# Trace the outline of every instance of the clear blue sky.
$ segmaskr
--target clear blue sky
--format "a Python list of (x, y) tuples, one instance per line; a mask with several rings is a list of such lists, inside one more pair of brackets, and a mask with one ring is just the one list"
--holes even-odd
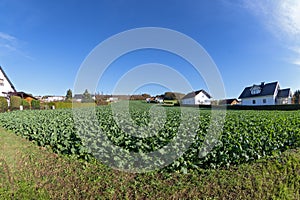
[[(171, 29), (184, 33), (195, 40), (204, 47), (216, 64), (223, 79), (227, 97), (238, 97), (244, 88), (255, 83), (275, 81), (279, 81), (282, 88), (289, 87), (294, 91), (300, 87), (300, 1), (286, 0), (275, 1), (271, 0), (242, 0), (238, 1), (230, 0), (163, 0), (113, 0), (87, 0), (56, 0), (50, 1), (42, 0), (0, 0), (0, 63), (18, 91), (23, 91), (37, 95), (65, 95), (68, 88), (72, 89), (80, 65), (93, 48), (101, 42), (117, 33), (133, 28), (146, 27), (162, 27)], [(102, 85), (98, 85), (97, 92), (111, 93), (116, 81), (130, 68), (143, 63), (155, 62), (164, 64), (173, 67), (185, 76), (190, 82), (194, 90), (206, 88), (205, 84), (200, 77), (194, 76), (194, 72), (191, 66), (183, 60), (166, 52), (154, 50), (146, 50), (139, 52), (133, 52), (117, 60), (112, 67), (108, 69)], [(162, 92), (164, 88), (158, 88), (154, 85), (145, 87), (138, 91), (154, 94)], [(119, 66), (125, 66), (121, 70)]]

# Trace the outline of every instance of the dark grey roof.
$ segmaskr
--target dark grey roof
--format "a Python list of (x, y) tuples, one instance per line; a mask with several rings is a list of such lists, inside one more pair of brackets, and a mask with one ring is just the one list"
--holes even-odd
[(283, 89), (278, 91), (277, 97), (280, 98), (286, 98), (290, 96), (290, 88), (286, 88), (288, 89)]
[(275, 93), (276, 87), (278, 84), (277, 80), (276, 82), (269, 83), (265, 84), (263, 83), (259, 85), (256, 85), (261, 87), (261, 92), (258, 94), (256, 94), (252, 95), (250, 90), (253, 86), (246, 87), (243, 91), (239, 97), (239, 99), (253, 97), (265, 96), (269, 95), (273, 95)]
[(4, 71), (0, 65), (0, 72), (1, 70), (4, 76), (10, 84), (12, 88), (14, 91), (15, 93), (16, 91), (16, 90), (14, 86)]
[(191, 92), (184, 96), (182, 99), (186, 99), (195, 97), (197, 95), (201, 92), (203, 92), (208, 98), (212, 98), (205, 90), (201, 89), (201, 90)]
[(83, 99), (84, 97), (84, 95), (82, 94), (75, 94), (74, 97), (74, 99)]
[[(74, 99), (84, 99), (84, 95), (82, 94), (75, 94), (74, 97)], [(94, 94), (90, 94), (91, 97), (95, 97), (95, 95)]]
[(30, 97), (36, 100), (37, 100), (37, 98), (32, 96), (33, 95), (23, 92), (10, 92), (8, 93), (12, 96), (18, 96), (22, 98), (25, 98)]

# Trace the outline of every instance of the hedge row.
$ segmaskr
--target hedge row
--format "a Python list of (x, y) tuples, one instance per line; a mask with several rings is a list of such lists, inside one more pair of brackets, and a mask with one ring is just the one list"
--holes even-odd
[(6, 112), (8, 110), (8, 106), (7, 101), (5, 97), (0, 97), (0, 112)]
[(73, 107), (77, 108), (88, 107), (93, 107), (97, 105), (93, 102), (88, 103), (72, 102), (74, 103), (70, 102), (55, 102), (55, 106), (57, 109), (66, 108), (73, 108)]
[(21, 97), (17, 96), (11, 96), (10, 99), (10, 110), (19, 110), (21, 105), (22, 101)]
[(22, 107), (23, 105), (23, 109), (27, 110), (28, 109), (40, 109), (40, 101), (38, 100), (32, 100), (30, 106), (30, 103), (24, 99), (21, 99), (21, 97), (15, 96), (11, 96), (10, 101), (10, 108), (8, 105), (7, 99), (4, 97), (0, 97), (0, 112), (4, 112), (8, 111), (8, 107), (11, 111), (15, 110), (19, 110), (21, 105)]
[(227, 105), (221, 106), (223, 105), (213, 105), (215, 106), (209, 105), (182, 105), (180, 106), (189, 107), (197, 107), (206, 109), (217, 108), (221, 108), (219, 109), (225, 108), (228, 110), (300, 110), (300, 104), (286, 104), (284, 105), (272, 105), (258, 106), (254, 106), (236, 105)]
[(40, 101), (38, 100), (33, 100), (32, 99), (31, 104), (32, 109), (40, 109)]
[(22, 103), (20, 104), (24, 107), (22, 108), (26, 110), (29, 109), (30, 109), (30, 103), (24, 99), (22, 99)]

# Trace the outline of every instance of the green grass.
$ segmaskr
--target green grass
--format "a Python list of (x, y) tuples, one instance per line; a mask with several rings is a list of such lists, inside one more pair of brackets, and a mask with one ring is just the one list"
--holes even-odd
[(199, 199), (300, 199), (300, 149), (289, 150), (285, 152), (280, 156), (276, 156), (266, 159), (257, 161), (250, 164), (245, 164), (227, 169), (192, 171), (188, 174), (152, 172), (154, 173), (137, 174), (127, 173), (113, 170), (95, 161), (90, 163), (78, 160), (71, 157), (66, 157), (55, 154), (44, 148), (38, 146), (10, 132), (0, 129), (0, 199), (112, 199)]

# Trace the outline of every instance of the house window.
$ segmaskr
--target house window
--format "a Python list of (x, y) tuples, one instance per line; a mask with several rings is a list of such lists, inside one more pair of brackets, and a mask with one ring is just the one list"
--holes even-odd
[(253, 100), (252, 103), (255, 104), (256, 104), (256, 100)]
[(4, 79), (0, 79), (0, 86), (3, 86), (4, 84)]
[(250, 90), (251, 94), (254, 95), (259, 94), (261, 92), (262, 88), (259, 86), (254, 85)]
[(266, 99), (263, 99), (263, 103), (265, 104), (266, 103)]

